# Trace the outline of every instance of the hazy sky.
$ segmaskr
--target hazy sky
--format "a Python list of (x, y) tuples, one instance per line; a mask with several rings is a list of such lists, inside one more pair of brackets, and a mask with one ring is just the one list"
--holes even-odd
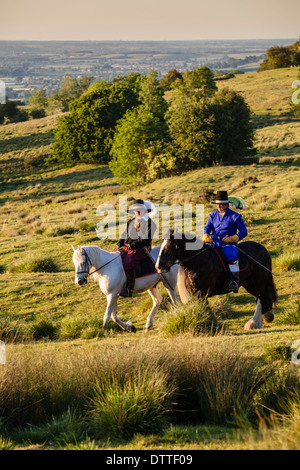
[(277, 38), (298, 38), (300, 34), (300, 0), (107, 0), (0, 0), (0, 40), (50, 40), (54, 39), (67, 40), (177, 40), (226, 39)]

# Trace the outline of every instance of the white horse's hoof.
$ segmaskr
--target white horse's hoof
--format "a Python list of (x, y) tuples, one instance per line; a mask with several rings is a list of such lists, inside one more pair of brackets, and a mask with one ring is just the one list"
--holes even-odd
[(132, 322), (131, 321), (127, 321), (126, 324), (128, 328), (128, 331), (131, 332), (135, 333), (137, 331)]
[(151, 326), (146, 326), (144, 330), (147, 334), (152, 328)]

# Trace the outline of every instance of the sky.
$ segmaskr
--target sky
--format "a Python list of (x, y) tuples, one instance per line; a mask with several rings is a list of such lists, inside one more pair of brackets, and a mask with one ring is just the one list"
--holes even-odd
[(129, 0), (0, 0), (0, 40), (122, 40), (126, 41), (137, 40), (164, 40), (251, 39), (298, 38), (300, 34), (300, 0)]

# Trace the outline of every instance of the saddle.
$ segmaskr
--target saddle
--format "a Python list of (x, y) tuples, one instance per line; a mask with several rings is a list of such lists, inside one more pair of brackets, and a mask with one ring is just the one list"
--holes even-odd
[[(230, 272), (229, 271), (228, 263), (225, 257), (221, 248), (217, 247), (218, 248), (213, 248), (217, 256), (220, 268), (220, 271)], [(240, 252), (239, 252), (238, 256), (239, 266), (239, 272), (245, 271), (248, 267), (248, 259), (246, 255)]]
[[(156, 269), (153, 263), (150, 259), (149, 257), (148, 257), (141, 261), (141, 263), (137, 266), (136, 271), (136, 278), (138, 278), (157, 273)], [(124, 270), (126, 274), (126, 271), (125, 267), (126, 265), (126, 258), (127, 252), (125, 251), (121, 253), (121, 257)]]

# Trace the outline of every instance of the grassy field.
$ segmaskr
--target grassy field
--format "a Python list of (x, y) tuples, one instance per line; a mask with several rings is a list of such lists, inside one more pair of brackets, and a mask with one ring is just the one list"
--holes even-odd
[[(217, 85), (231, 87), (243, 94), (252, 109), (258, 153), (258, 162), (248, 166), (221, 166), (199, 170), (147, 184), (143, 188), (129, 189), (118, 185), (107, 166), (83, 165), (66, 168), (45, 163), (54, 142), (53, 131), (59, 115), (22, 123), (0, 126), (0, 205), (0, 337), (6, 344), (6, 365), (0, 365), (0, 448), (173, 449), (299, 449), (299, 366), (291, 365), (292, 343), (300, 339), (299, 254), (300, 139), (299, 122), (290, 115), (291, 84), (298, 74), (295, 68), (236, 76)], [(243, 326), (254, 312), (254, 299), (242, 288), (239, 293), (209, 300), (209, 307), (221, 328), (217, 334), (202, 333), (197, 335), (188, 330), (174, 336), (167, 335), (165, 327), (171, 314), (166, 293), (162, 287), (163, 306), (157, 317), (154, 329), (147, 334), (143, 330), (152, 302), (147, 293), (120, 300), (119, 315), (122, 320), (132, 320), (138, 330), (135, 335), (124, 333), (112, 323), (104, 336), (101, 327), (106, 301), (98, 286), (92, 282), (81, 288), (75, 287), (71, 245), (96, 244), (107, 250), (115, 248), (116, 240), (99, 240), (94, 229), (98, 222), (97, 207), (104, 203), (118, 204), (119, 195), (151, 199), (156, 204), (205, 203), (205, 219), (215, 206), (205, 199), (206, 193), (220, 188), (243, 197), (250, 207), (242, 212), (249, 231), (248, 238), (264, 244), (272, 255), (279, 300), (275, 310), (275, 321), (259, 331), (245, 332)], [(113, 422), (114, 409), (123, 409), (124, 421)], [(136, 415), (145, 416), (145, 421), (136, 421)], [(267, 408), (274, 410), (271, 423)], [(192, 419), (191, 410), (197, 410), (196, 419)], [(266, 387), (258, 386), (263, 379)]]

